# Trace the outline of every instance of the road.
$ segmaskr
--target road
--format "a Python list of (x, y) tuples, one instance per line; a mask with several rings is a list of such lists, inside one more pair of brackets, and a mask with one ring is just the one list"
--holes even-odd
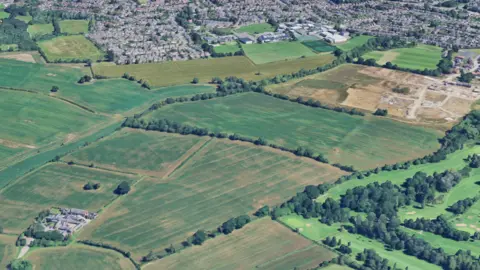
[(34, 238), (32, 238), (26, 237), (26, 245), (23, 247), (22, 248), (17, 258), (21, 258), (27, 253), (30, 248), (30, 246), (29, 246), (32, 241), (33, 243)]

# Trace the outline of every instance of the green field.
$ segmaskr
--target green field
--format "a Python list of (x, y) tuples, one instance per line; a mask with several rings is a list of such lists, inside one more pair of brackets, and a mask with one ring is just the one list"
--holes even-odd
[(403, 68), (418, 69), (422, 70), (426, 68), (429, 69), (437, 69), (436, 65), (438, 64), (441, 59), (442, 52), (442, 48), (434, 46), (421, 44), (413, 48), (402, 48), (385, 51), (376, 51), (368, 53), (362, 56), (364, 59), (368, 59), (372, 58), (376, 60), (378, 64), (384, 65), (387, 61), (395, 64)]
[(0, 235), (0, 269), (7, 269), (7, 265), (16, 257), (17, 253), (17, 247), (15, 246), (16, 238), (18, 238), (14, 236)]
[(227, 236), (220, 236), (212, 240), (209, 240), (201, 246), (191, 248), (147, 265), (145, 270), (162, 269), (264, 269), (278, 270), (305, 269), (311, 269), (317, 266), (322, 262), (335, 257), (334, 253), (320, 246), (314, 244), (310, 241), (292, 232), (283, 226), (277, 223), (267, 219), (261, 219), (245, 226), (246, 227)]
[[(135, 178), (122, 174), (118, 174), (84, 167), (74, 166), (58, 163), (47, 165), (13, 182), (1, 191), (0, 218), (5, 222), (4, 226), (10, 230), (19, 230), (26, 229), (33, 219), (40, 211), (54, 207), (69, 207), (97, 211), (118, 196), (112, 192), (121, 181), (134, 182)], [(87, 191), (83, 190), (83, 186), (88, 182), (98, 183), (102, 184), (99, 190), (91, 191)]]
[(260, 23), (258, 24), (254, 24), (243, 26), (234, 30), (236, 31), (234, 32), (243, 33), (245, 32), (251, 35), (260, 34), (266, 32), (271, 32), (275, 31), (275, 28), (271, 25), (267, 23)]
[(109, 77), (120, 77), (126, 72), (138, 78), (146, 79), (154, 86), (165, 86), (190, 83), (194, 77), (198, 77), (201, 83), (208, 83), (214, 77), (224, 78), (230, 76), (236, 76), (248, 80), (259, 80), (273, 77), (279, 74), (287, 74), (298, 71), (303, 68), (310, 69), (330, 63), (335, 58), (331, 55), (318, 55), (318, 56), (264, 64), (260, 65), (253, 64), (249, 59), (244, 56), (240, 56), (208, 59), (199, 59), (187, 61), (174, 61), (170, 62), (127, 65), (95, 64), (94, 69), (95, 73), (101, 75)]
[(165, 170), (176, 165), (174, 162), (180, 159), (190, 148), (196, 149), (205, 143), (206, 139), (195, 136), (177, 136), (153, 131), (147, 132), (124, 129), (98, 143), (89, 146), (62, 159), (68, 161), (72, 160), (78, 163), (88, 165), (92, 163), (96, 166), (117, 170), (129, 171), (156, 176), (162, 175)]
[(253, 44), (241, 45), (246, 55), (257, 65), (262, 64), (279, 61), (287, 59), (294, 59), (298, 58), (312, 56), (316, 54), (299, 42), (274, 42), (276, 43)]
[(86, 20), (63, 20), (59, 22), (60, 28), (62, 33), (73, 34), (83, 34), (88, 32), (88, 21)]
[(22, 21), (23, 21), (28, 24), (32, 19), (32, 16), (28, 15), (24, 16), (17, 16), (14, 18)]
[(48, 61), (52, 62), (59, 61), (70, 61), (75, 59), (84, 60), (90, 60), (94, 62), (98, 60), (103, 60), (105, 56), (103, 52), (98, 49), (93, 43), (81, 35), (74, 35), (72, 36), (62, 36), (51, 39), (38, 42), (38, 46), (44, 53)]
[(15, 51), (18, 50), (18, 45), (16, 44), (1, 44), (0, 47), (0, 51), (9, 51), (10, 49), (10, 48)]
[(50, 23), (46, 24), (37, 24), (29, 25), (27, 30), (31, 37), (36, 37), (49, 34), (52, 34), (54, 29), (52, 24)]
[(27, 259), (34, 265), (35, 269), (64, 270), (64, 269), (75, 270), (81, 270), (85, 269), (94, 270), (131, 270), (135, 269), (132, 263), (126, 258), (114, 251), (75, 244), (77, 245), (66, 247), (58, 247), (52, 248), (36, 249), (27, 255)]
[(328, 236), (333, 237), (334, 235), (337, 239), (341, 239), (342, 243), (351, 243), (351, 248), (354, 254), (361, 252), (365, 249), (374, 249), (380, 257), (388, 260), (391, 266), (396, 263), (398, 268), (403, 269), (406, 267), (410, 270), (442, 269), (441, 268), (433, 264), (428, 263), (413, 256), (409, 256), (398, 250), (392, 251), (387, 251), (382, 243), (372, 240), (360, 235), (347, 233), (349, 232), (345, 230), (339, 231), (340, 225), (337, 224), (330, 226), (321, 223), (315, 219), (305, 219), (300, 216), (294, 215), (289, 216), (280, 217), (280, 221), (293, 229), (299, 229), (302, 235), (314, 241), (320, 241), (324, 239)]
[[(192, 153), (175, 167), (167, 178), (146, 178), (134, 186), (135, 190), (108, 208), (100, 219), (95, 220), (91, 227), (81, 235), (82, 238), (109, 243), (122, 247), (133, 252), (137, 258), (153, 250), (160, 251), (172, 244), (177, 245), (199, 229), (213, 230), (229, 218), (252, 212), (266, 204), (273, 205), (282, 202), (309, 184), (316, 184), (333, 180), (343, 173), (336, 168), (269, 149), (241, 143), (232, 143), (226, 140), (212, 139), (209, 143)], [(159, 145), (155, 151), (161, 152), (165, 146)], [(131, 149), (127, 144), (125, 148)]]
[(336, 48), (337, 47), (333, 46), (326, 42), (321, 40), (307, 40), (309, 41), (304, 41), (301, 43), (315, 52), (319, 53), (326, 52), (330, 52), (335, 50)]
[(234, 53), (241, 50), (241, 48), (238, 44), (234, 43), (236, 44), (221, 45), (217, 46), (214, 47), (214, 51), (217, 53)]
[(357, 36), (350, 39), (346, 42), (341, 44), (336, 44), (335, 46), (340, 49), (344, 51), (348, 51), (353, 49), (353, 48), (361, 46), (366, 43), (369, 39), (373, 38), (372, 36), (360, 35), (361, 36)]
[(437, 138), (438, 134), (433, 130), (416, 127), (382, 118), (366, 116), (366, 117), (353, 116), (328, 110), (313, 108), (255, 93), (246, 93), (203, 102), (184, 104), (177, 104), (159, 109), (146, 116), (146, 119), (161, 119), (165, 118), (192, 125), (207, 128), (211, 131), (218, 131), (238, 134), (255, 138), (263, 137), (269, 141), (280, 145), (295, 148), (302, 146), (311, 148), (314, 152), (326, 154), (331, 161), (353, 165), (357, 168), (369, 168), (400, 161), (404, 161), (430, 153), (438, 148)]
[(10, 14), (6, 12), (2, 9), (0, 11), (0, 19), (5, 19), (9, 17), (10, 15)]

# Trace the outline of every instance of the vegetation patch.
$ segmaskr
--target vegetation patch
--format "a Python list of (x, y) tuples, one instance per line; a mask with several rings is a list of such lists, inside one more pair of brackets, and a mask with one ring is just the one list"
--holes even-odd
[(366, 44), (369, 39), (373, 38), (372, 36), (362, 35), (358, 36), (353, 37), (346, 42), (345, 43), (337, 44), (335, 46), (340, 49), (344, 51), (349, 51), (353, 49), (354, 48), (359, 47), (365, 44)]
[(2, 9), (0, 11), (0, 19), (5, 19), (9, 17), (10, 15), (10, 14), (6, 12)]
[(368, 53), (363, 56), (364, 59), (369, 59), (371, 58), (376, 60), (378, 64), (385, 64), (386, 62), (390, 62), (397, 65), (402, 68), (419, 69), (421, 70), (426, 69), (436, 69), (438, 64), (441, 59), (442, 52), (442, 48), (434, 46), (422, 44), (412, 48), (403, 48), (395, 49), (387, 51), (376, 51)]
[(61, 29), (61, 33), (74, 34), (83, 34), (88, 32), (88, 26), (89, 22), (86, 20), (61, 20), (63, 21), (59, 21), (60, 29)]
[(234, 53), (241, 50), (241, 48), (238, 44), (234, 43), (236, 44), (224, 45), (215, 46), (214, 49), (215, 53)]
[(88, 60), (95, 61), (104, 59), (104, 53), (99, 50), (93, 43), (81, 35), (75, 35), (71, 36), (62, 36), (51, 39), (38, 42), (38, 45), (49, 62), (85, 62)]
[(337, 47), (333, 46), (326, 42), (322, 40), (310, 40), (306, 41), (303, 41), (302, 44), (306, 46), (315, 52), (320, 53), (327, 52), (331, 52), (335, 50), (336, 48)]
[(271, 32), (275, 31), (275, 28), (271, 25), (267, 23), (261, 23), (257, 24), (252, 24), (240, 27), (240, 28), (235, 29), (235, 32), (242, 33), (246, 32), (247, 33), (251, 35), (261, 34), (262, 33), (267, 32)]
[(253, 44), (242, 45), (243, 51), (244, 49), (246, 55), (256, 64), (262, 64), (289, 59), (294, 59), (303, 57), (314, 56), (315, 54), (309, 49), (303, 45), (299, 42), (274, 42), (276, 43)]
[(7, 267), (10, 263), (10, 262), (16, 258), (17, 254), (17, 249), (15, 245), (16, 237), (14, 236), (4, 235), (0, 235), (0, 254), (2, 255), (0, 259), (0, 268), (3, 269), (7, 269)]
[(52, 34), (54, 29), (52, 24), (50, 23), (46, 23), (48, 24), (35, 24), (29, 25), (27, 30), (31, 37), (33, 38), (38, 37), (44, 35)]

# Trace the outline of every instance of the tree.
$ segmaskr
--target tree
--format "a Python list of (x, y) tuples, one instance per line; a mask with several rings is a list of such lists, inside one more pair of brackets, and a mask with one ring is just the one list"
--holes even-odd
[(193, 243), (195, 245), (200, 245), (207, 239), (207, 235), (204, 230), (198, 230), (193, 236), (192, 244)]
[(32, 270), (33, 268), (33, 267), (30, 261), (20, 259), (16, 259), (11, 262), (9, 266), (9, 269), (14, 270)]
[(55, 93), (56, 92), (60, 89), (59, 88), (58, 86), (52, 86), (51, 90), (50, 91)]
[(84, 185), (83, 189), (86, 190), (90, 190), (94, 189), (94, 188), (91, 182), (88, 182), (88, 183)]
[(114, 193), (118, 195), (122, 195), (127, 194), (130, 190), (130, 186), (128, 182), (124, 181), (120, 183), (115, 190)]
[(462, 70), (461, 69), (461, 74), (458, 78), (458, 79), (460, 82), (469, 83), (473, 80), (475, 76), (470, 72), (466, 73)]
[(380, 116), (386, 116), (388, 114), (388, 110), (386, 109), (377, 109), (373, 114), (373, 115)]
[(194, 84), (198, 84), (199, 82), (199, 80), (196, 76), (194, 79), (193, 77), (192, 83)]
[(263, 217), (269, 215), (270, 209), (269, 211), (269, 206), (266, 205), (256, 211), (254, 214), (255, 216), (259, 217)]

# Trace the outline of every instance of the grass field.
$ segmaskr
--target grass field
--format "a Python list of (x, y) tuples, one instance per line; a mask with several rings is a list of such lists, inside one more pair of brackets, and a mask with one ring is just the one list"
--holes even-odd
[(313, 108), (255, 93), (246, 93), (203, 102), (184, 104), (177, 104), (159, 109), (146, 116), (147, 119), (165, 118), (188, 124), (207, 128), (211, 131), (219, 131), (231, 133), (236, 133), (254, 138), (263, 137), (270, 142), (293, 148), (300, 146), (309, 147), (315, 152), (326, 154), (331, 161), (353, 165), (357, 168), (369, 168), (390, 163), (407, 160), (430, 153), (438, 148), (437, 138), (438, 134), (432, 130), (420, 128), (382, 118), (370, 116), (363, 117), (353, 116), (328, 110)]
[(32, 16), (28, 15), (24, 15), (26, 16), (16, 16), (15, 18), (19, 20), (23, 21), (28, 24), (32, 19)]
[(337, 47), (333, 46), (326, 42), (321, 40), (307, 40), (309, 41), (304, 41), (301, 43), (315, 52), (319, 53), (326, 52), (330, 52), (335, 50), (336, 48)]
[(287, 59), (294, 59), (302, 57), (306, 57), (316, 55), (311, 50), (303, 45), (299, 42), (277, 42), (273, 43), (255, 44), (241, 45), (246, 55), (257, 65), (262, 64), (279, 61)]
[(242, 33), (246, 32), (247, 33), (251, 35), (259, 34), (262, 33), (267, 32), (271, 32), (275, 31), (275, 28), (271, 25), (267, 23), (260, 23), (258, 24), (254, 24), (243, 26), (234, 30), (235, 32)]
[(191, 149), (196, 149), (206, 142), (206, 138), (202, 138), (195, 136), (184, 136), (167, 134), (153, 131), (149, 132), (124, 129), (101, 141), (63, 158), (63, 160), (68, 161), (72, 160), (79, 163), (88, 165), (92, 163), (98, 166), (116, 170), (130, 171), (155, 176), (161, 176), (168, 168), (176, 166), (175, 161), (177, 161)]
[(212, 139), (209, 143), (187, 157), (165, 178), (147, 178), (135, 185), (135, 190), (114, 204), (80, 236), (84, 238), (109, 243), (133, 252), (136, 259), (152, 250), (162, 250), (172, 244), (177, 245), (199, 229), (213, 230), (229, 218), (252, 212), (266, 204), (273, 205), (281, 202), (302, 189), (308, 184), (327, 182), (336, 178), (343, 173), (333, 167), (268, 149), (241, 143), (234, 143), (224, 140)]
[(50, 23), (46, 24), (37, 24), (29, 25), (27, 30), (31, 37), (36, 37), (49, 34), (52, 34), (53, 30), (54, 30), (53, 25)]
[(442, 269), (435, 265), (428, 263), (413, 256), (409, 256), (400, 251), (387, 251), (382, 243), (372, 240), (360, 235), (347, 233), (349, 232), (345, 230), (339, 231), (340, 225), (337, 224), (330, 226), (321, 223), (315, 219), (305, 219), (300, 216), (295, 215), (280, 217), (280, 221), (293, 229), (299, 229), (302, 235), (314, 241), (320, 241), (324, 239), (328, 236), (334, 236), (338, 239), (341, 239), (342, 243), (351, 243), (351, 248), (354, 254), (361, 252), (365, 249), (374, 249), (380, 257), (387, 259), (392, 267), (396, 262), (398, 269), (405, 269), (406, 267), (410, 270)]
[(52, 248), (36, 249), (32, 252), (28, 254), (26, 259), (30, 261), (36, 269), (63, 270), (63, 269), (78, 270), (88, 269), (95, 270), (134, 270), (135, 268), (129, 260), (118, 253), (114, 251), (75, 244), (76, 245), (65, 247), (58, 247)]
[(234, 53), (241, 50), (241, 48), (238, 44), (234, 43), (236, 44), (229, 44), (216, 46), (214, 47), (214, 51), (217, 53)]
[[(2, 128), (0, 132), (0, 138), (21, 146), (28, 145), (27, 147), (33, 147), (51, 142), (55, 140), (65, 140), (68, 134), (73, 135), (105, 120), (103, 116), (92, 114), (62, 101), (36, 94), (25, 93), (18, 91), (4, 90), (0, 90), (2, 98), (0, 101), (0, 124)], [(75, 121), (75, 125), (71, 124)]]
[(337, 44), (335, 46), (340, 49), (344, 51), (348, 51), (353, 49), (353, 48), (361, 46), (366, 43), (369, 39), (373, 38), (372, 36), (360, 35), (361, 36), (357, 36), (350, 39), (346, 42), (345, 43)]
[(314, 244), (310, 241), (302, 237), (297, 235), (290, 230), (279, 224), (268, 219), (262, 219), (249, 224), (240, 231), (236, 231), (227, 236), (220, 236), (212, 240), (209, 240), (201, 246), (197, 246), (152, 263), (145, 267), (146, 270), (160, 269), (273, 269), (271, 270), (311, 269), (317, 267), (321, 262), (334, 258), (335, 254), (327, 249)]
[[(47, 165), (13, 182), (8, 186), (2, 190), (0, 200), (0, 214), (1, 220), (5, 222), (4, 226), (10, 230), (16, 229), (19, 230), (26, 229), (36, 215), (41, 211), (55, 206), (62, 207), (69, 207), (97, 211), (118, 196), (113, 193), (117, 185), (122, 181), (133, 183), (135, 179), (130, 176), (76, 166), (71, 166), (59, 163)], [(99, 190), (91, 191), (87, 191), (83, 190), (83, 186), (88, 182), (98, 183), (102, 184)]]
[(0, 51), (6, 51), (10, 50), (11, 47), (14, 51), (18, 50), (18, 45), (16, 44), (1, 44), (0, 47)]
[(0, 9), (0, 19), (5, 19), (9, 17), (10, 15), (10, 14), (6, 12), (2, 9)]
[(417, 69), (423, 70), (424, 68), (431, 69), (435, 69), (437, 64), (441, 59), (442, 52), (442, 48), (434, 46), (421, 44), (413, 48), (403, 48), (395, 49), (387, 51), (376, 51), (368, 53), (362, 56), (364, 59), (368, 59), (372, 58), (376, 60), (378, 64), (385, 64), (386, 62), (390, 62), (404, 68)]
[(17, 251), (17, 247), (15, 246), (16, 238), (18, 238), (14, 236), (0, 235), (0, 269), (7, 269), (7, 265), (14, 259), (15, 259)]
[(45, 55), (48, 61), (52, 62), (57, 61), (69, 61), (75, 59), (86, 60), (88, 59), (94, 62), (98, 60), (104, 60), (104, 53), (99, 50), (93, 43), (81, 35), (74, 35), (72, 36), (64, 36), (58, 37), (48, 40), (38, 42), (38, 45)]
[(63, 20), (59, 22), (60, 28), (62, 33), (73, 34), (80, 34), (87, 33), (88, 31), (88, 21), (86, 20)]
[(310, 69), (330, 63), (335, 58), (331, 55), (318, 55), (318, 56), (264, 64), (260, 65), (255, 65), (247, 58), (242, 56), (184, 61), (128, 65), (95, 64), (94, 69), (95, 73), (101, 75), (111, 77), (120, 77), (126, 72), (138, 78), (146, 79), (154, 86), (164, 86), (190, 83), (194, 77), (198, 77), (201, 83), (205, 83), (210, 82), (212, 78), (217, 76), (223, 78), (230, 76), (235, 76), (249, 80), (258, 80), (273, 77), (279, 74), (287, 74), (299, 71), (301, 68)]

